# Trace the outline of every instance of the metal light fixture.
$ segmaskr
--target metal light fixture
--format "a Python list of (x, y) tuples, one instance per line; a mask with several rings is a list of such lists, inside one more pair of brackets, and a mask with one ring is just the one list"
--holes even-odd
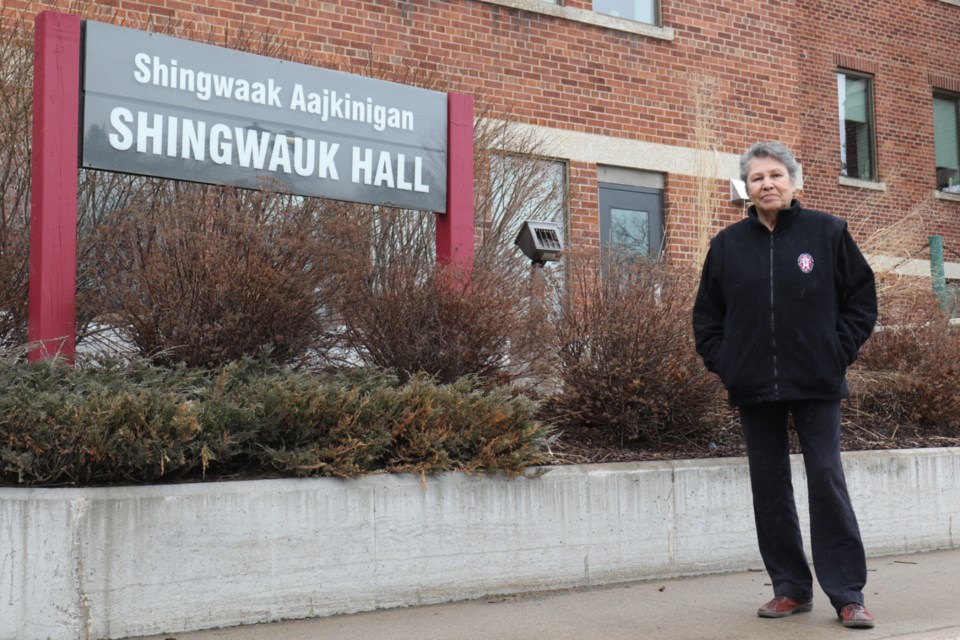
[(730, 202), (741, 204), (749, 200), (749, 198), (746, 187), (745, 181), (738, 179), (730, 179)]
[(558, 260), (563, 250), (559, 225), (553, 222), (528, 220), (522, 223), (514, 245), (519, 246), (521, 250), (534, 264), (543, 267), (546, 262)]

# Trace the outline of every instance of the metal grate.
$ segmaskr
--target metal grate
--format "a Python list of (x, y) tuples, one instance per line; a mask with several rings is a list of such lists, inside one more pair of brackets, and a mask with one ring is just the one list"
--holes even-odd
[(544, 228), (536, 228), (534, 229), (538, 245), (544, 249), (551, 250), (560, 251), (562, 248), (559, 238), (555, 230)]

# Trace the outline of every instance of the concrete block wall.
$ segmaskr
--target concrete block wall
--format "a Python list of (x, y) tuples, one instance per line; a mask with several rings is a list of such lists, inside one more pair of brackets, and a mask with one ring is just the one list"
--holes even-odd
[[(349, 481), (332, 479), (278, 480), (96, 489), (0, 489), (0, 637), (24, 640), (119, 638), (467, 599), (489, 595), (758, 568), (746, 463), (742, 458), (542, 468), (523, 478), (454, 474), (425, 479), (411, 476), (376, 475)], [(846, 474), (870, 556), (960, 547), (954, 526), (960, 514), (960, 448), (844, 453)], [(793, 466), (802, 523), (807, 523), (802, 462), (796, 459)]]

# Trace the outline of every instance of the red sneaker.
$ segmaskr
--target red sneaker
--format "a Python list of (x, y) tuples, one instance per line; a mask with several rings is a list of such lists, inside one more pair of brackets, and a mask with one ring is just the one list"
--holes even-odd
[(802, 601), (784, 596), (777, 596), (758, 609), (758, 617), (771, 618), (782, 618), (797, 613), (812, 611), (812, 601)]
[(874, 618), (865, 608), (862, 604), (854, 603), (850, 603), (843, 606), (838, 614), (838, 616), (844, 627), (853, 628), (871, 628), (875, 626)]

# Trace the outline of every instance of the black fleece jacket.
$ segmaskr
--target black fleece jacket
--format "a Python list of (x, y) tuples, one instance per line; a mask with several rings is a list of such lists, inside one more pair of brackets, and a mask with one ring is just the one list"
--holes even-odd
[(823, 212), (806, 209), (795, 199), (790, 208), (779, 211), (775, 229), (771, 233), (759, 220), (753, 206), (748, 217), (728, 227), (713, 238), (704, 264), (693, 313), (693, 323), (697, 350), (709, 370), (719, 375), (734, 405), (776, 401), (813, 400), (838, 400), (849, 395), (845, 377), (846, 368), (856, 360), (859, 349), (871, 333), (878, 315), (874, 274), (850, 234), (845, 221)]

